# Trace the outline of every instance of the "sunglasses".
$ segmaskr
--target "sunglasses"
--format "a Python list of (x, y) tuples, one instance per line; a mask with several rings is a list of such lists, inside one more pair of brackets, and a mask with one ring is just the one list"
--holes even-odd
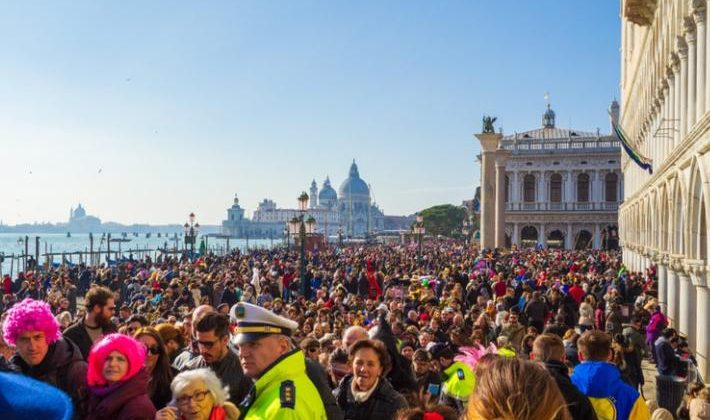
[(318, 347), (310, 347), (308, 349), (307, 347), (307, 351), (310, 353), (314, 353), (321, 349)]
[(199, 341), (198, 339), (197, 343), (198, 345), (203, 347), (207, 349), (211, 349), (219, 340), (209, 341)]
[(159, 346), (149, 346), (151, 347), (145, 346), (147, 351), (151, 354), (153, 355), (157, 355), (160, 354), (161, 351)]

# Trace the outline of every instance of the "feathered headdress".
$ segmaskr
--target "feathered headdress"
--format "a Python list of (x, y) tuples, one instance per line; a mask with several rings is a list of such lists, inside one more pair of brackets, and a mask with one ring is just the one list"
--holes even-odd
[(492, 342), (488, 347), (484, 347), (480, 345), (468, 346), (458, 348), (461, 354), (455, 356), (454, 360), (466, 363), (468, 365), (474, 370), (478, 362), (484, 355), (489, 354), (497, 354), (498, 349)]

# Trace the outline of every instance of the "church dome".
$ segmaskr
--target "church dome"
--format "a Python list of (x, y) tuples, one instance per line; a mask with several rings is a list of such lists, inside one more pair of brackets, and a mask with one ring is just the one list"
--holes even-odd
[(351, 195), (369, 195), (369, 188), (365, 182), (359, 177), (358, 167), (353, 159), (348, 178), (344, 180), (339, 189), (339, 194), (341, 198)]
[(86, 212), (80, 203), (77, 208), (74, 212), (73, 217), (76, 218), (81, 218), (86, 217)]
[(323, 184), (323, 185), (318, 195), (319, 202), (324, 203), (322, 202), (329, 201), (333, 201), (337, 200), (337, 193), (332, 187), (328, 176)]

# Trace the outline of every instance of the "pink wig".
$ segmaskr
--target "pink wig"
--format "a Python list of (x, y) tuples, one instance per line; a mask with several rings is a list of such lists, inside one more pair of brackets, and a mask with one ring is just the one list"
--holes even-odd
[(12, 307), (9, 311), (6, 319), (3, 325), (3, 333), (5, 341), (15, 347), (17, 338), (23, 333), (29, 331), (39, 331), (44, 332), (47, 344), (52, 344), (61, 338), (61, 334), (58, 322), (52, 314), (50, 305), (47, 303), (27, 298)]
[(88, 360), (87, 381), (89, 386), (101, 386), (106, 385), (106, 381), (103, 375), (103, 369), (104, 363), (111, 352), (117, 351), (126, 357), (128, 361), (128, 370), (122, 381), (128, 380), (138, 373), (144, 364), (146, 350), (144, 345), (133, 338), (122, 334), (115, 333), (105, 336), (91, 348)]

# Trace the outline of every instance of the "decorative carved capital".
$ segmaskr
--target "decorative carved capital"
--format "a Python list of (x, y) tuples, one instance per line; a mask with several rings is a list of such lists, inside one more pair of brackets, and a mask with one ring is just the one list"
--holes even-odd
[(657, 0), (627, 0), (624, 2), (623, 15), (624, 17), (631, 22), (643, 26), (647, 26), (651, 25), (657, 6)]
[(692, 284), (697, 287), (707, 287), (707, 273), (705, 264), (704, 260), (686, 259), (683, 262), (684, 269), (686, 273), (690, 276)]
[(683, 265), (684, 255), (673, 254), (669, 256), (669, 267), (674, 271), (678, 273), (684, 273), (684, 269)]
[(677, 53), (680, 59), (682, 60), (686, 60), (688, 56), (688, 46), (686, 41), (684, 37), (682, 36), (677, 36), (676, 39)]
[(693, 8), (692, 12), (696, 25), (704, 25), (706, 20), (706, 7), (707, 0), (693, 0), (692, 4)]
[(696, 28), (693, 17), (689, 16), (685, 16), (683, 24), (683, 28), (684, 34), (688, 42), (695, 42), (696, 38)]

